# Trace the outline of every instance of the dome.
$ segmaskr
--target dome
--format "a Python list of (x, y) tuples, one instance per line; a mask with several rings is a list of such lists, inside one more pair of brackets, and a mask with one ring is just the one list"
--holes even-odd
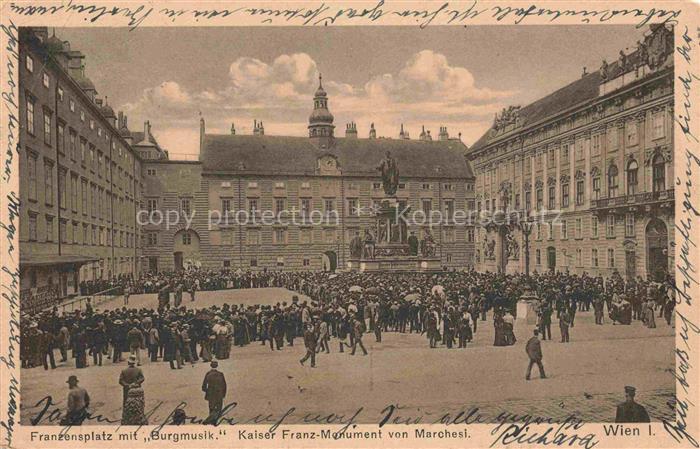
[(103, 115), (107, 118), (115, 118), (116, 116), (114, 110), (109, 105), (105, 104), (100, 108)]
[(326, 109), (314, 109), (309, 118), (309, 124), (320, 123), (332, 123), (334, 120), (334, 116)]
[(79, 75), (74, 77), (74, 78), (76, 82), (82, 90), (96, 90), (95, 86), (91, 80), (83, 75)]

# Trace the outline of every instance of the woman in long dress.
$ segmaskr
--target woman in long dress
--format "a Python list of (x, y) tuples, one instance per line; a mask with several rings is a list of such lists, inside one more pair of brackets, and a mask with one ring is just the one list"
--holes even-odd
[(494, 315), (494, 325), (495, 331), (494, 342), (494, 346), (506, 346), (504, 331), (504, 325), (503, 318), (500, 312)]
[(655, 312), (654, 308), (655, 304), (654, 300), (650, 298), (645, 304), (646, 312), (646, 326), (649, 328), (656, 328), (655, 319)]

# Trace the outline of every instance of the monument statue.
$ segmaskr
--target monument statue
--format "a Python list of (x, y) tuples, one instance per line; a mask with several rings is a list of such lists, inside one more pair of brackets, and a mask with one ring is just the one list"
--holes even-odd
[(429, 229), (426, 229), (424, 237), (421, 243), (421, 253), (423, 257), (431, 257), (435, 256), (436, 251), (435, 250), (436, 243)]
[(362, 257), (363, 244), (362, 239), (359, 234), (358, 230), (353, 237), (350, 242), (350, 251), (351, 257), (356, 259)]
[(383, 188), (386, 195), (390, 196), (394, 196), (398, 187), (399, 175), (398, 167), (395, 159), (391, 155), (391, 153), (387, 150), (385, 157), (377, 168), (381, 172)]
[(375, 255), (375, 241), (374, 237), (368, 229), (365, 229), (364, 234), (363, 244), (362, 257), (368, 259), (374, 259)]

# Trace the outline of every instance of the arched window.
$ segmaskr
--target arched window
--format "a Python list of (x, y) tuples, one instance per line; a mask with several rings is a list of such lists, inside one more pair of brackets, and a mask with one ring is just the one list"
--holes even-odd
[(631, 160), (627, 166), (627, 194), (632, 195), (636, 194), (637, 190), (638, 180), (638, 164), (635, 160)]
[(619, 176), (618, 169), (616, 165), (611, 165), (608, 169), (608, 198), (616, 197), (618, 195), (619, 181)]
[(653, 158), (653, 168), (652, 172), (653, 184), (653, 191), (658, 192), (662, 191), (666, 189), (665, 180), (665, 167), (666, 163), (662, 155), (658, 154)]

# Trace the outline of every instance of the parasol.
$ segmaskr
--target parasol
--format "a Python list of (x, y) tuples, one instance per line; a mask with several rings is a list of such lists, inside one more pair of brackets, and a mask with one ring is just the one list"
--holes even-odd
[(349, 292), (362, 292), (362, 287), (361, 287), (357, 285), (354, 285), (349, 288)]

